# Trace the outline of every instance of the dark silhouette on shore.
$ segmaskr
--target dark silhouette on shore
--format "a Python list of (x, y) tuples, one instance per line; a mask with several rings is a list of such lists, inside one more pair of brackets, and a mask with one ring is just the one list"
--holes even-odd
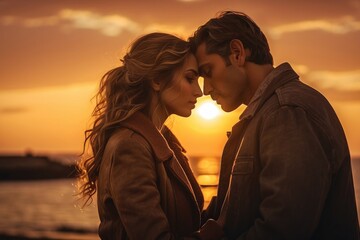
[(75, 164), (67, 164), (56, 161), (46, 156), (35, 156), (31, 154), (27, 154), (23, 156), (19, 155), (4, 155), (0, 156), (0, 181), (11, 180), (34, 180), (53, 179), (70, 178), (74, 178), (76, 173), (75, 168)]

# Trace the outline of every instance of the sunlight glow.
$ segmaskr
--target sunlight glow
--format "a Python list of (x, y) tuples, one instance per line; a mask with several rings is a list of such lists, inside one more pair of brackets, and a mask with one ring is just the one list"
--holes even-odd
[(213, 102), (208, 101), (203, 103), (202, 103), (197, 110), (197, 112), (203, 119), (210, 120), (215, 118), (220, 114), (220, 110), (219, 109)]
[(198, 183), (202, 186), (216, 186), (218, 183), (218, 175), (204, 174), (206, 175), (199, 175), (197, 178)]

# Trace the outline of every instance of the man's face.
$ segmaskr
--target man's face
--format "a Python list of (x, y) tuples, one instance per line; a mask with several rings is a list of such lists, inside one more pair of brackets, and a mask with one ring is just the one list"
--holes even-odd
[(197, 48), (196, 56), (199, 66), (199, 73), (204, 79), (204, 95), (210, 95), (213, 100), (217, 102), (225, 112), (230, 112), (236, 109), (244, 102), (249, 86), (245, 70), (243, 67), (237, 65), (235, 61), (231, 61), (231, 58), (235, 58), (235, 56), (230, 56), (230, 65), (227, 66), (223, 58), (217, 54), (207, 54), (205, 42), (203, 43)]

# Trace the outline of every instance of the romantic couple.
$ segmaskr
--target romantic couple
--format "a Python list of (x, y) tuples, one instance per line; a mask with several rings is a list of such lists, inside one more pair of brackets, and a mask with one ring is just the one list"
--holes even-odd
[[(86, 142), (91, 147), (92, 157), (79, 161), (81, 186), (80, 193), (89, 201), (96, 192), (100, 224), (98, 232), (101, 239), (115, 240), (120, 239), (285, 239), (359, 239), (359, 229), (349, 151), (342, 127), (334, 111), (327, 100), (318, 92), (300, 81), (298, 76), (287, 62), (275, 67), (266, 37), (254, 21), (244, 13), (226, 11), (204, 24), (186, 41), (165, 33), (150, 33), (137, 39), (123, 58), (121, 66), (111, 70), (103, 77), (97, 97), (97, 104), (93, 112), (94, 122), (93, 127), (86, 131)], [(196, 99), (204, 94), (209, 95), (227, 112), (233, 111), (243, 104), (248, 105), (232, 129), (222, 155), (217, 196), (213, 197), (207, 209), (203, 209), (204, 201), (201, 190), (193, 174), (182, 146), (164, 123), (171, 114), (188, 117), (195, 106)], [(204, 77), (203, 94), (198, 83), (198, 76)]]

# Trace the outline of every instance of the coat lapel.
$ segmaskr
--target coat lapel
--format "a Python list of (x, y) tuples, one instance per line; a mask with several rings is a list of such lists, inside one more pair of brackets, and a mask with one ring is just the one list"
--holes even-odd
[(223, 153), (221, 161), (220, 171), (220, 175), (218, 188), (217, 201), (215, 213), (215, 217), (219, 215), (224, 200), (228, 189), (230, 178), (232, 168), (240, 143), (245, 132), (247, 126), (250, 119), (247, 118), (242, 120), (233, 126), (232, 131), (226, 144)]
[(147, 141), (153, 150), (157, 160), (161, 161), (165, 161), (169, 159), (173, 156), (173, 152), (162, 135), (148, 117), (141, 113), (137, 112), (127, 119), (121, 123), (121, 126), (128, 128), (136, 132), (144, 137)]
[(197, 202), (195, 196), (195, 194), (189, 180), (186, 175), (183, 169), (178, 161), (176, 157), (172, 157), (174, 158), (170, 161), (168, 161), (165, 163), (165, 167), (167, 167), (176, 179), (181, 182), (182, 185), (186, 187), (191, 194), (195, 202)]
[(121, 126), (131, 129), (144, 137), (147, 141), (153, 150), (157, 160), (164, 163), (165, 168), (188, 190), (195, 202), (197, 202), (193, 189), (189, 180), (186, 174), (177, 159), (173, 149), (170, 148), (167, 141), (164, 137), (156, 128), (150, 120), (143, 114), (138, 112), (129, 117), (128, 119), (121, 123)]

